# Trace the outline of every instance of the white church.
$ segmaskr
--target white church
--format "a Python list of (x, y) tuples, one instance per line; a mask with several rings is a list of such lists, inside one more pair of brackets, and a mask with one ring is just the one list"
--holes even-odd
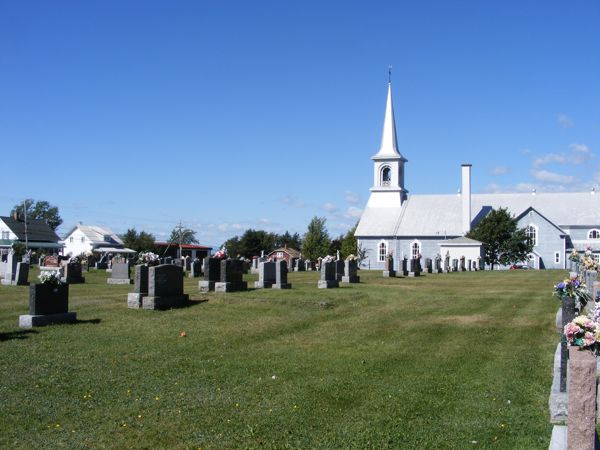
[(448, 250), (451, 258), (458, 259), (462, 256), (474, 260), (480, 251), (479, 244), (463, 236), (493, 209), (505, 208), (517, 218), (519, 228), (524, 228), (535, 245), (527, 263), (531, 268), (563, 269), (568, 267), (568, 256), (574, 248), (580, 252), (591, 248), (597, 262), (600, 257), (600, 195), (594, 191), (582, 193), (535, 193), (471, 194), (471, 164), (463, 164), (460, 194), (432, 195), (410, 195), (404, 183), (406, 158), (398, 151), (391, 87), (389, 82), (381, 145), (379, 150), (373, 157), (373, 186), (370, 190), (370, 196), (355, 232), (359, 246), (367, 250), (367, 255), (362, 264), (363, 268), (382, 270), (386, 256), (390, 254), (394, 255), (396, 270), (403, 257), (410, 259), (419, 256), (434, 259), (437, 255), (444, 256)]

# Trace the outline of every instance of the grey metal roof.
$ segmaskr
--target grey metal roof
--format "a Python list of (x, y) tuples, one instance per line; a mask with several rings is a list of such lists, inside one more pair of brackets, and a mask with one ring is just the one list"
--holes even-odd
[[(355, 234), (359, 237), (381, 236), (462, 236), (461, 210), (461, 197), (457, 195), (410, 195), (401, 208), (365, 208)], [(584, 193), (548, 193), (478, 194), (471, 194), (471, 212), (472, 224), (476, 225), (491, 209), (507, 208), (510, 213), (517, 216), (529, 208), (533, 208), (558, 227), (581, 226), (600, 227), (600, 194)]]
[[(69, 231), (65, 236), (65, 240), (78, 228), (92, 244), (109, 243), (123, 245), (123, 241), (110, 229), (104, 227), (88, 225), (78, 224)], [(105, 241), (105, 236), (110, 236), (111, 242)]]

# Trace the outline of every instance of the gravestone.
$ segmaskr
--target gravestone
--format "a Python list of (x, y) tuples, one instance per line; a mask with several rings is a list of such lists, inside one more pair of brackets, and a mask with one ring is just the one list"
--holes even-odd
[(344, 274), (341, 281), (345, 283), (360, 283), (360, 278), (357, 274), (358, 266), (356, 260), (345, 260), (344, 263)]
[(290, 257), (289, 260), (288, 266), (290, 271), (296, 271), (296, 266), (298, 258)]
[(567, 448), (571, 450), (595, 450), (596, 416), (596, 382), (597, 369), (595, 357), (591, 351), (581, 351), (577, 346), (570, 346), (569, 351), (569, 384), (568, 389), (569, 395), (568, 418)]
[(407, 276), (409, 275), (409, 271), (408, 262), (407, 258), (403, 258), (402, 261), (402, 272), (403, 276)]
[(442, 266), (442, 262), (441, 258), (435, 258), (434, 263), (434, 272), (437, 273), (442, 273), (443, 271)]
[(394, 268), (394, 260), (392, 256), (388, 256), (384, 261), (384, 267), (383, 276), (384, 278), (391, 277), (395, 277), (396, 275)]
[(148, 279), (149, 269), (147, 265), (141, 264), (135, 266), (134, 283), (134, 292), (128, 293), (127, 302), (128, 307), (133, 309), (137, 309), (142, 308), (142, 301), (143, 297), (148, 295)]
[(3, 276), (1, 282), (2, 285), (16, 285), (17, 269), (19, 263), (17, 257), (15, 253), (11, 251), (7, 256), (7, 260), (4, 266), (4, 271)]
[(458, 259), (452, 259), (452, 263), (451, 270), (453, 272), (457, 272), (458, 270)]
[(182, 268), (183, 271), (183, 260), (179, 258), (174, 258), (173, 260), (172, 258), (171, 264)]
[(466, 271), (465, 263), (465, 259), (466, 258), (462, 257), (460, 259), (460, 265), (459, 267), (460, 271)]
[(299, 272), (306, 271), (305, 261), (301, 259), (297, 259), (296, 262), (296, 264), (294, 268), (294, 271)]
[(443, 273), (447, 273), (451, 271), (451, 265), (449, 256), (446, 256), (444, 260), (443, 269)]
[(49, 255), (44, 258), (43, 266), (48, 267), (59, 267), (59, 260), (57, 256), (55, 255)]
[(335, 278), (339, 283), (342, 279), (344, 275), (345, 265), (343, 260), (336, 260), (335, 263)]
[(306, 271), (313, 271), (314, 269), (314, 265), (312, 261), (308, 259), (307, 258), (304, 262)]
[(191, 271), (191, 265), (192, 261), (190, 257), (186, 257), (182, 259), (183, 267), (184, 271), (188, 272)]
[(142, 297), (142, 308), (149, 310), (161, 310), (184, 306), (189, 302), (189, 296), (183, 292), (184, 285), (183, 280), (183, 272), (182, 267), (175, 265), (165, 265), (152, 266), (148, 270), (148, 295)]
[(426, 272), (431, 274), (432, 272), (433, 274), (433, 264), (431, 259), (430, 258), (426, 258), (425, 261)]
[(276, 270), (276, 262), (261, 262), (258, 268), (259, 280), (254, 282), (254, 287), (258, 289), (263, 288), (271, 288), (275, 282), (276, 276), (275, 272)]
[(85, 283), (85, 279), (82, 275), (82, 267), (81, 263), (77, 262), (78, 263), (72, 263), (70, 262), (64, 265), (64, 271), (63, 282), (70, 284), (78, 284)]
[(421, 272), (420, 258), (413, 258), (411, 259), (410, 260), (410, 269), (408, 275), (410, 277), (416, 277), (420, 276)]
[(202, 262), (198, 259), (194, 259), (190, 264), (189, 277), (194, 278), (200, 277), (202, 273), (201, 266), (202, 266)]
[(479, 257), (477, 259), (477, 263), (479, 270), (484, 270), (485, 268), (485, 260)]
[(221, 261), (221, 266), (220, 281), (215, 283), (215, 292), (230, 292), (243, 291), (247, 290), (247, 282), (243, 281), (243, 262), (239, 260), (226, 259)]
[(53, 285), (49, 284), (31, 284), (29, 287), (29, 314), (19, 316), (19, 327), (24, 328), (28, 328), (53, 324), (66, 323), (72, 323), (76, 321), (76, 313), (68, 311), (68, 294), (69, 284), (63, 284)]
[(284, 260), (275, 262), (275, 282), (272, 286), (272, 289), (290, 289), (292, 285), (287, 282), (287, 277), (288, 273), (287, 264)]
[(204, 274), (204, 279), (199, 282), (199, 290), (203, 292), (215, 291), (215, 283), (220, 281), (221, 275), (221, 259), (217, 258), (209, 257), (205, 257), (203, 266)]
[(168, 256), (164, 258), (164, 264), (172, 264), (173, 262), (173, 258), (169, 256)]
[(318, 288), (335, 288), (339, 287), (339, 283), (336, 278), (336, 274), (335, 261), (325, 262), (323, 261), (321, 262), (320, 279), (318, 282)]
[(128, 262), (118, 262), (112, 264), (112, 268), (111, 277), (106, 279), (108, 284), (132, 284), (132, 281), (130, 277), (130, 266)]
[(468, 269), (466, 270), (470, 271), (472, 270), (472, 266), (471, 261), (469, 258), (467, 261), (467, 267)]

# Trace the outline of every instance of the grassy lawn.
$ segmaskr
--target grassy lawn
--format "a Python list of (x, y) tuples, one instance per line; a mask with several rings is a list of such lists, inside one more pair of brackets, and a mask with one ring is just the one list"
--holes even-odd
[(426, 275), (420, 278), (383, 279), (380, 272), (360, 272), (362, 284), (327, 290), (316, 289), (317, 273), (290, 274), (291, 291), (259, 290), (226, 294), (199, 294), (196, 280), (186, 279), (186, 290), (193, 300), (191, 307), (163, 312), (131, 310), (126, 307), (126, 294), (133, 286), (107, 285), (105, 271), (87, 273), (85, 285), (70, 285), (70, 310), (77, 312), (79, 323), (24, 330), (17, 328), (18, 315), (27, 313), (28, 288), (0, 286), (0, 448), (417, 448), (466, 448), (547, 449), (551, 432), (548, 408), (553, 352), (558, 339), (553, 323), (558, 301), (552, 297), (552, 286), (565, 272), (547, 270)]

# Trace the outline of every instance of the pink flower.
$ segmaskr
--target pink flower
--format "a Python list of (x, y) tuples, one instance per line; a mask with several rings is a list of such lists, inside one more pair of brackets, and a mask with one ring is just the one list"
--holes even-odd
[(581, 332), (582, 330), (580, 327), (575, 324), (571, 322), (567, 324), (566, 324), (564, 328), (564, 333), (569, 341), (572, 341), (574, 337), (576, 334)]
[(595, 339), (594, 335), (590, 332), (586, 332), (584, 336), (584, 340), (585, 346), (590, 346), (594, 344), (595, 343)]

